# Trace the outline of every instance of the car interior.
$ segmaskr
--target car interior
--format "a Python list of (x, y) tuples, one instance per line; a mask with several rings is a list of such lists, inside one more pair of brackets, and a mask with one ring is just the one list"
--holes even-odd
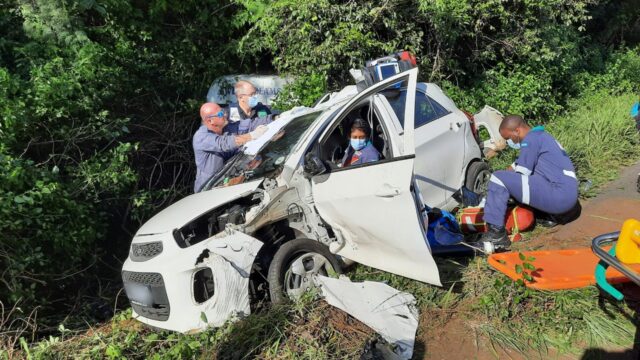
[(320, 156), (323, 161), (333, 169), (338, 168), (349, 146), (349, 142), (351, 126), (355, 119), (360, 118), (368, 122), (372, 130), (369, 140), (378, 151), (380, 155), (380, 160), (386, 159), (391, 157), (390, 148), (386, 131), (380, 120), (371, 100), (367, 100), (359, 104), (344, 117), (333, 130), (329, 136), (321, 143), (320, 150)]

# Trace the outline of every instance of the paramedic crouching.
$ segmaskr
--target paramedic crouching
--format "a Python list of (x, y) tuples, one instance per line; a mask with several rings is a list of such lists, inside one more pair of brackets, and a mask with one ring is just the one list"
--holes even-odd
[(502, 122), (499, 130), (502, 137), (506, 139), (509, 146), (516, 149), (520, 149), (520, 154), (516, 161), (511, 167), (513, 171), (497, 171), (491, 176), (488, 191), (486, 204), (484, 210), (484, 218), (489, 228), (480, 241), (492, 242), (498, 248), (507, 249), (510, 245), (505, 228), (505, 217), (509, 198), (512, 197), (519, 202), (546, 213), (554, 215), (566, 213), (576, 208), (578, 201), (578, 183), (573, 164), (563, 148), (556, 140), (541, 127), (530, 128), (521, 116), (509, 115)]
[(197, 170), (196, 171), (196, 178), (194, 186), (194, 192), (199, 192), (209, 178), (210, 178), (222, 169), (225, 161), (234, 154), (237, 149), (249, 141), (260, 137), (267, 129), (266, 125), (254, 123), (249, 128), (250, 132), (246, 134), (238, 134), (233, 132), (229, 132), (225, 127), (228, 123), (225, 113), (220, 106), (214, 103), (204, 103), (200, 109), (200, 113), (202, 124), (193, 136), (193, 146)]

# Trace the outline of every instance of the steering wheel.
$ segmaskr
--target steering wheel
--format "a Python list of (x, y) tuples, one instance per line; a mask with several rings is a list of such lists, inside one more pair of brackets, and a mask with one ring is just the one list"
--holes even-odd
[(331, 155), (331, 163), (333, 164), (337, 164), (336, 159), (336, 155), (338, 155), (339, 156), (342, 152), (342, 148), (340, 145), (336, 145), (332, 150)]

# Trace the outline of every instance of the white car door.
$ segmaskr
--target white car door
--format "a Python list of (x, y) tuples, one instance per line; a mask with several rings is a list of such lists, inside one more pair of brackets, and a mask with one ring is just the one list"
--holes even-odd
[[(400, 142), (402, 152), (379, 161), (336, 169), (312, 178), (312, 192), (315, 205), (321, 217), (332, 227), (338, 238), (344, 240), (344, 246), (336, 253), (354, 261), (386, 271), (425, 282), (441, 286), (438, 270), (430, 251), (411, 189), (415, 154), (413, 123), (416, 82), (418, 70), (413, 69), (388, 79), (366, 90), (353, 99), (337, 114), (336, 121), (340, 121), (355, 105), (380, 91), (401, 81), (408, 81), (409, 93), (405, 110), (405, 130), (402, 135), (390, 134), (390, 140)], [(388, 130), (392, 128), (389, 118), (381, 119)]]
[[(422, 107), (416, 111), (415, 133), (416, 143), (416, 165), (415, 169), (417, 182), (428, 206), (434, 207), (443, 207), (455, 191), (459, 189), (464, 171), (463, 167), (465, 151), (465, 134), (467, 122), (459, 118), (457, 113), (448, 111), (424, 93), (417, 92), (416, 105)], [(437, 193), (441, 200), (436, 203), (431, 193)]]

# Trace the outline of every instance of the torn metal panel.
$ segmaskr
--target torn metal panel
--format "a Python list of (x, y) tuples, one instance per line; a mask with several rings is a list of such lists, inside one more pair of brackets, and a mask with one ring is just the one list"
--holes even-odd
[(488, 132), (490, 136), (490, 139), (484, 141), (482, 146), (484, 154), (487, 158), (490, 158), (506, 147), (506, 140), (500, 135), (499, 128), (504, 116), (495, 109), (489, 106), (485, 105), (485, 107), (478, 113), (474, 115), (475, 124), (477, 128), (484, 127)]
[(204, 259), (203, 265), (211, 268), (214, 276), (215, 292), (212, 298), (205, 302), (200, 321), (205, 322), (197, 327), (216, 326), (221, 326), (228, 320), (247, 316), (250, 312), (250, 302), (248, 290), (250, 270), (259, 250), (262, 246), (261, 242), (243, 234), (236, 233), (222, 242), (212, 242), (208, 248), (210, 252), (208, 258)]
[[(152, 272), (158, 279), (156, 287), (161, 286), (162, 291), (169, 303), (165, 308), (163, 319), (149, 317), (144, 310), (156, 311), (154, 304), (143, 304), (133, 311), (134, 318), (153, 327), (180, 332), (197, 332), (212, 326), (219, 326), (228, 320), (250, 314), (249, 299), (249, 276), (253, 262), (263, 244), (262, 242), (241, 232), (229, 228), (215, 236), (207, 239), (187, 248), (180, 249), (169, 232), (148, 240), (162, 240), (167, 250), (148, 261), (137, 262), (127, 259), (124, 268), (133, 275), (141, 279), (134, 284), (129, 284), (129, 291), (135, 288), (144, 289), (150, 286), (147, 276), (141, 276)], [(205, 291), (196, 296), (195, 287), (198, 283), (195, 274), (209, 267), (213, 278), (213, 294)]]
[(395, 353), (404, 359), (408, 359), (412, 356), (418, 322), (418, 312), (415, 306), (416, 300), (411, 294), (399, 291), (383, 283), (367, 281), (361, 282), (351, 282), (346, 276), (338, 279), (321, 276), (316, 276), (315, 281), (321, 287), (322, 293), (328, 303), (346, 312), (370, 327), (378, 333), (387, 341), (396, 347)]

